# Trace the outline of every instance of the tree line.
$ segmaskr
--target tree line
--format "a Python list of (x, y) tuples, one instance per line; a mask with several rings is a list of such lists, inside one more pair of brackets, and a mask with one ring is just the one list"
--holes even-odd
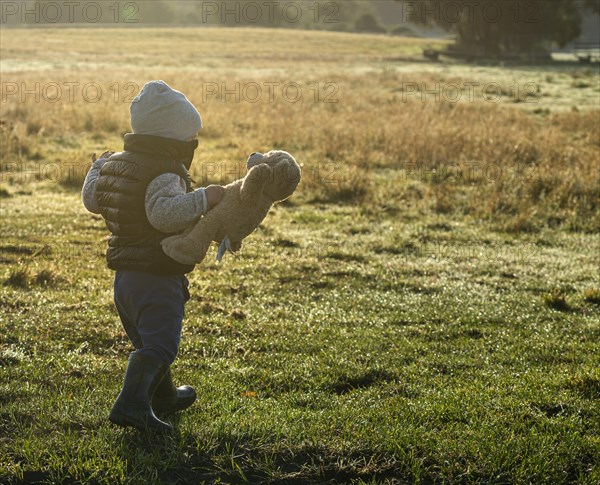
[(2, 26), (15, 26), (80, 24), (179, 25), (291, 28), (414, 35), (415, 26), (436, 27), (443, 29), (456, 38), (456, 47), (469, 50), (477, 49), (482, 56), (496, 57), (508, 53), (530, 52), (539, 49), (547, 49), (550, 44), (562, 47), (580, 35), (582, 16), (591, 12), (600, 13), (600, 0), (488, 0), (484, 1), (460, 0), (397, 0), (388, 3), (395, 4), (399, 21), (395, 26), (381, 20), (385, 15), (375, 2), (356, 0), (205, 0), (192, 2), (185, 0), (102, 0), (78, 2), (47, 0), (2, 0)]

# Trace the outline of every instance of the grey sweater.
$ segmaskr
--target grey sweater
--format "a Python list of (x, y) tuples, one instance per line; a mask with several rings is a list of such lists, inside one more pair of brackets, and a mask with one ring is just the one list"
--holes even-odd
[[(145, 194), (145, 209), (149, 222), (156, 229), (165, 233), (171, 233), (181, 231), (207, 212), (208, 204), (204, 187), (186, 194), (186, 183), (178, 174), (166, 173), (155, 178), (148, 184)], [(100, 213), (95, 194), (96, 183), (101, 169), (108, 158), (100, 158), (94, 162), (85, 179), (82, 191), (83, 204), (88, 211), (96, 214)]]

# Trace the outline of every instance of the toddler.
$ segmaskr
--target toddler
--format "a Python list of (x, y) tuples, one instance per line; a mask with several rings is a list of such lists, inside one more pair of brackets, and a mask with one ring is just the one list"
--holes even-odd
[(217, 204), (223, 196), (223, 186), (213, 186), (193, 190), (189, 170), (198, 142), (196, 138), (202, 126), (201, 116), (188, 99), (162, 81), (153, 81), (146, 84), (130, 106), (132, 132), (124, 136), (124, 152), (104, 152), (100, 158), (92, 157), (93, 164), (85, 180), (82, 192), (83, 203), (88, 211), (102, 215), (111, 234), (106, 255), (108, 267), (115, 271), (114, 288), (114, 301), (124, 329), (136, 350), (130, 355), (122, 389), (110, 413), (109, 420), (120, 426), (131, 426), (141, 430), (170, 431), (171, 425), (159, 419), (155, 413), (166, 415), (189, 407), (196, 400), (196, 393), (191, 386), (174, 387), (169, 368), (176, 357), (180, 341), (185, 302), (189, 300), (187, 275), (195, 266), (181, 264), (168, 257), (161, 249), (160, 241), (166, 237), (180, 232)]

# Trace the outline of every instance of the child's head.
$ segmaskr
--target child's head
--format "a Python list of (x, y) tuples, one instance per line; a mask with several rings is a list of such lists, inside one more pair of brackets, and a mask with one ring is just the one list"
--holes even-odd
[(202, 127), (202, 121), (200, 115), (194, 106), (181, 92), (174, 90), (163, 81), (151, 81), (145, 85), (139, 95), (134, 98), (130, 107), (131, 123), (134, 134), (152, 135), (184, 141), (193, 141)]

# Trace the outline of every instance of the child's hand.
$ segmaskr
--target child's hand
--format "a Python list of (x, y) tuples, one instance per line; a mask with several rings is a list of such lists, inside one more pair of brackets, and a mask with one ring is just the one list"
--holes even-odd
[(212, 209), (215, 206), (220, 203), (224, 195), (225, 190), (223, 186), (217, 185), (211, 185), (206, 187), (205, 191), (208, 203), (208, 210)]
[[(101, 158), (99, 159), (111, 157), (110, 156), (115, 153), (110, 151), (106, 151), (99, 157)], [(92, 156), (92, 162), (94, 163), (97, 159), (95, 152)]]

